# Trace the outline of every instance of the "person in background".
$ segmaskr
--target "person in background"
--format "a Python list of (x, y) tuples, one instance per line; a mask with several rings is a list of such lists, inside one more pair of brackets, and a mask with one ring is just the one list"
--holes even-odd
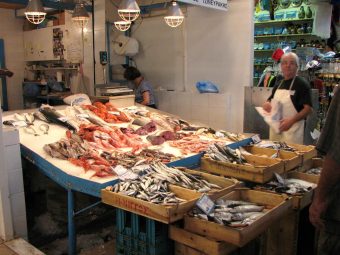
[(13, 72), (12, 72), (7, 69), (0, 68), (0, 76), (5, 76), (12, 77), (13, 76)]
[(268, 112), (270, 112), (272, 108), (271, 104), (271, 100), (274, 99), (282, 106), (282, 117), (279, 128), (280, 133), (278, 135), (272, 128), (270, 131), (270, 140), (277, 141), (282, 141), (292, 143), (303, 144), (304, 132), (304, 120), (312, 111), (311, 89), (307, 81), (303, 78), (298, 76), (297, 74), (299, 67), (299, 58), (295, 53), (289, 52), (282, 55), (280, 62), (280, 66), (283, 78), (280, 82), (276, 84), (272, 91), (271, 95), (263, 105), (263, 109)]
[(274, 75), (274, 71), (272, 67), (269, 66), (265, 68), (258, 84), (258, 87), (274, 87), (276, 79), (276, 76)]
[(316, 147), (319, 152), (325, 156), (320, 177), (316, 191), (314, 195), (312, 203), (309, 209), (309, 218), (311, 222), (317, 229), (321, 230), (319, 240), (319, 255), (335, 255), (340, 254), (340, 131), (340, 90), (336, 91), (328, 111), (326, 121)]
[(140, 104), (157, 109), (155, 102), (155, 98), (153, 89), (150, 83), (144, 79), (140, 72), (137, 68), (133, 67), (127, 67), (124, 72), (124, 78), (128, 80), (133, 82), (135, 86), (135, 101)]

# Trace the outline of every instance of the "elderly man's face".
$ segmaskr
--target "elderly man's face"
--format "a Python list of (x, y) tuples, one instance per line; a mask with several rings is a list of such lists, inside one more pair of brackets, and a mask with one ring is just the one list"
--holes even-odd
[(294, 77), (296, 75), (298, 68), (296, 61), (296, 59), (292, 56), (289, 55), (284, 57), (281, 60), (281, 70), (283, 75), (285, 79), (290, 79)]

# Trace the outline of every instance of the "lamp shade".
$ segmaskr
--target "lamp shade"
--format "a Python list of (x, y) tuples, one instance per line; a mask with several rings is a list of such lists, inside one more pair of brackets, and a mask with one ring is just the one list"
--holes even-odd
[(168, 10), (167, 16), (164, 17), (165, 22), (171, 27), (177, 27), (182, 24), (183, 20), (184, 20), (184, 16), (177, 2), (173, 1), (168, 9)]
[(134, 0), (122, 0), (122, 1), (119, 6), (118, 11), (118, 13), (121, 18), (126, 21), (132, 21), (136, 20), (139, 16), (140, 12), (140, 9), (136, 1)]
[(117, 21), (115, 22), (114, 23), (115, 27), (120, 31), (126, 31), (130, 28), (131, 24), (131, 22), (129, 21)]
[(40, 0), (29, 0), (25, 13), (26, 19), (30, 22), (34, 24), (39, 24), (44, 21), (46, 14), (46, 13)]
[(81, 2), (76, 4), (72, 15), (72, 21), (76, 24), (82, 28), (84, 28), (86, 25), (90, 17), (85, 8), (84, 3)]

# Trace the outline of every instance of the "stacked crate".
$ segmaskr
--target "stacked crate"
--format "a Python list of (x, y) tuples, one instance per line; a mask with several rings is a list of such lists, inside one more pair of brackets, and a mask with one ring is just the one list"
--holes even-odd
[(171, 242), (168, 238), (168, 226), (164, 224), (130, 212), (125, 211), (121, 209), (116, 209), (116, 255), (163, 255), (172, 254), (172, 246)]

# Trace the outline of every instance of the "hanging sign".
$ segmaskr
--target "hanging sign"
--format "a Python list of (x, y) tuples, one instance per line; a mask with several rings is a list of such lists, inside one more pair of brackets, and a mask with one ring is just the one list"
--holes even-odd
[(229, 6), (227, 2), (229, 0), (177, 0), (180, 2), (188, 3), (190, 4), (197, 5), (209, 8), (217, 9), (221, 10), (226, 11), (228, 10)]

